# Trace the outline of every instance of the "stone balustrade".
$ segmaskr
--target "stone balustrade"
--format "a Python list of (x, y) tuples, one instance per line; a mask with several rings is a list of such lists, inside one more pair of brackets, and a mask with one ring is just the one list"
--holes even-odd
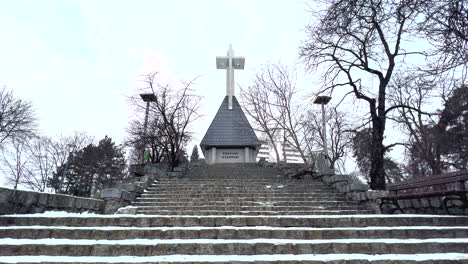
[(388, 191), (382, 191), (370, 190), (368, 185), (359, 181), (353, 177), (349, 175), (339, 174), (335, 174), (335, 171), (331, 169), (327, 169), (320, 172), (315, 175), (314, 176), (320, 179), (324, 182), (331, 186), (341, 193), (345, 194), (350, 200), (357, 201), (365, 205), (370, 209), (377, 213), (380, 213), (379, 204), (379, 199), (382, 197), (388, 196)]

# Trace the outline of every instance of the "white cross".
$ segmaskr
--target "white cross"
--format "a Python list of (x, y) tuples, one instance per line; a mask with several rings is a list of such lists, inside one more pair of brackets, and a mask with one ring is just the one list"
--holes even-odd
[(244, 57), (234, 57), (234, 52), (230, 44), (226, 57), (222, 56), (222, 57), (217, 56), (216, 61), (217, 69), (226, 69), (227, 76), (226, 81), (226, 94), (228, 97), (228, 109), (232, 109), (232, 96), (234, 96), (234, 69), (244, 69), (245, 59)]

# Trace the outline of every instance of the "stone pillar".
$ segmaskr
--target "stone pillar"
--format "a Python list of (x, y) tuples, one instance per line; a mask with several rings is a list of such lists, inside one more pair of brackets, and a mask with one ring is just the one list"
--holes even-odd
[(216, 147), (212, 147), (211, 152), (211, 162), (212, 164), (216, 163)]
[(249, 147), (245, 147), (245, 162), (250, 162), (250, 151)]

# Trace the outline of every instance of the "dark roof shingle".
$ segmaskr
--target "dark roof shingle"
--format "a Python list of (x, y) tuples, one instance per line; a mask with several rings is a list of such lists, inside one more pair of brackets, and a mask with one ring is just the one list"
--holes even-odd
[(233, 96), (233, 106), (231, 110), (228, 109), (228, 96), (226, 96), (200, 144), (201, 148), (204, 149), (211, 147), (258, 147), (262, 144), (258, 139), (253, 129), (250, 125), (235, 96)]

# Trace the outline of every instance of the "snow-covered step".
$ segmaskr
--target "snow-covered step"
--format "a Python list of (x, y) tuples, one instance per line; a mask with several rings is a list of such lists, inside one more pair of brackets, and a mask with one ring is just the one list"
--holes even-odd
[(301, 215), (288, 215), (272, 216), (264, 215), (260, 216), (232, 215), (225, 216), (211, 215), (196, 216), (190, 215), (107, 215), (85, 214), (54, 212), (49, 212), (42, 214), (0, 216), (0, 226), (111, 226), (120, 226), (143, 227), (149, 226), (156, 227), (165, 227), (179, 226), (183, 227), (196, 226), (262, 226), (285, 227), (360, 227), (383, 226), (389, 227), (408, 226), (468, 226), (468, 216), (412, 215)]
[(324, 192), (318, 192), (296, 193), (277, 193), (265, 192), (252, 194), (252, 193), (245, 194), (239, 193), (227, 193), (229, 192), (221, 193), (205, 193), (201, 192), (193, 193), (187, 193), (182, 196), (175, 193), (155, 193), (147, 192), (142, 194), (142, 197), (149, 197), (174, 198), (183, 199), (191, 197), (192, 198), (202, 198), (211, 199), (214, 197), (227, 197), (250, 198), (262, 197), (279, 198), (299, 199), (304, 198), (316, 198), (337, 197), (343, 198), (343, 196), (337, 194)]
[(269, 254), (255, 255), (169, 255), (140, 257), (130, 256), (98, 257), (94, 256), (90, 257), (50, 256), (12, 256), (0, 257), (0, 263), (117, 263), (121, 264), (142, 263), (236, 263), (256, 263), (268, 264), (272, 263), (295, 264), (301, 263), (304, 264), (335, 263), (340, 264), (344, 263), (351, 264), (381, 263), (404, 264), (445, 264), (464, 263), (468, 262), (468, 254), (460, 253), (452, 253), (440, 254), (437, 253), (433, 254), (381, 254), (377, 255), (373, 254), (300, 254), (296, 255), (290, 254), (277, 254), (273, 255)]
[(336, 215), (334, 214), (343, 215), (348, 215), (360, 213), (366, 213), (371, 214), (374, 212), (370, 211), (357, 210), (349, 209), (350, 210), (345, 209), (339, 210), (329, 209), (303, 210), (281, 211), (277, 211), (265, 209), (260, 211), (258, 210), (247, 210), (243, 211), (235, 210), (185, 210), (154, 210), (142, 208), (138, 208), (137, 212), (140, 214), (157, 215), (155, 214), (166, 215), (250, 215), (254, 216), (259, 215)]
[(204, 226), (186, 227), (128, 227), (106, 226), (75, 227), (59, 226), (8, 226), (6, 227), (0, 227), (0, 238), (14, 238), (19, 239), (31, 238), (40, 239), (45, 238), (74, 239), (83, 238), (101, 240), (136, 239), (152, 239), (156, 238), (163, 239), (246, 239), (262, 238), (287, 239), (337, 239), (345, 237), (349, 239), (352, 238), (395, 238), (404, 239), (417, 238), (421, 239), (434, 238), (468, 238), (468, 226), (449, 227), (417, 226), (385, 227), (387, 226), (365, 227), (323, 228), (301, 227), (240, 226), (231, 226), (209, 227)]
[[(301, 202), (299, 203), (308, 202), (332, 201), (347, 202), (352, 202), (356, 203), (356, 201), (351, 201), (344, 197), (336, 195), (330, 194), (328, 195), (319, 195), (295, 196), (295, 197), (279, 195), (271, 196), (273, 195), (267, 195), (259, 196), (261, 195), (236, 196), (232, 196), (226, 195), (221, 198), (229, 199), (235, 201), (245, 201), (268, 200), (274, 200), (280, 202)], [(144, 199), (164, 200), (170, 200), (177, 199), (178, 201), (191, 200), (205, 200), (211, 200), (207, 197), (192, 197), (188, 196), (182, 197), (173, 195), (169, 196), (168, 195), (162, 196), (155, 193), (142, 193), (142, 195), (136, 199), (137, 201)], [(215, 202), (218, 200), (213, 200), (211, 201)]]
[(91, 255), (98, 256), (149, 256), (174, 254), (179, 255), (225, 255), (231, 252), (240, 255), (277, 254), (338, 254), (386, 254), (390, 252), (395, 254), (438, 253), (468, 253), (468, 238), (406, 239), (316, 239), (312, 240), (290, 239), (240, 239), (236, 240), (230, 239), (133, 239), (111, 240), (69, 239), (15, 239), (5, 238), (0, 240), (0, 251), (3, 256), (17, 256), (34, 254), (39, 255), (59, 256), (63, 255), (72, 256), (87, 256)]
[(277, 190), (300, 191), (305, 191), (311, 188), (318, 188), (329, 189), (323, 184), (308, 184), (305, 186), (278, 185), (273, 185), (270, 183), (263, 184), (255, 183), (255, 185), (251, 184), (240, 185), (234, 184), (222, 184), (218, 185), (214, 184), (206, 185), (208, 184), (195, 184), (191, 184), (183, 185), (160, 185), (162, 184), (153, 185), (147, 188), (149, 190), (161, 191), (164, 190), (192, 190), (215, 189), (224, 189), (245, 190), (249, 191), (254, 190), (270, 189)]
[[(323, 198), (310, 198), (312, 197), (297, 199), (299, 198), (294, 199), (287, 197), (278, 198), (266, 197), (247, 198), (239, 197), (231, 198), (233, 197), (223, 197), (223, 199), (218, 200), (202, 199), (186, 198), (173, 199), (166, 197), (153, 197), (144, 196), (136, 198), (136, 202), (158, 202), (159, 204), (164, 203), (182, 203), (195, 202), (204, 204), (209, 203), (213, 204), (220, 203), (232, 202), (245, 203), (270, 202), (285, 204), (302, 204), (322, 202), (328, 203), (333, 203), (337, 202), (340, 203), (346, 201), (346, 198), (321, 197)], [(353, 203), (358, 203), (353, 201), (347, 201)]]
[(319, 210), (366, 210), (359, 205), (327, 204), (317, 204), (309, 206), (303, 205), (289, 205), (283, 206), (270, 203), (260, 203), (253, 205), (242, 205), (240, 206), (228, 204), (229, 205), (190, 205), (166, 206), (153, 203), (135, 203), (134, 205), (143, 210), (164, 211), (175, 211), (190, 210), (197, 211), (195, 210), (205, 211), (214, 210), (221, 211), (219, 210), (230, 211), (282, 211), (287, 212), (296, 211)]
[[(293, 207), (304, 206), (338, 206), (342, 204), (342, 201), (331, 200), (321, 201), (317, 200), (307, 201), (296, 201), (292, 200), (286, 201), (274, 201), (270, 200), (264, 201), (252, 201), (234, 200), (206, 201), (200, 201), (196, 199), (190, 200), (180, 201), (172, 201), (168, 200), (164, 201), (147, 198), (139, 199), (131, 205), (138, 206), (152, 205), (157, 204), (157, 206), (204, 206), (208, 205), (213, 206), (254, 206), (258, 205), (269, 206), (289, 206)], [(358, 205), (358, 202), (352, 202), (347, 205)]]

